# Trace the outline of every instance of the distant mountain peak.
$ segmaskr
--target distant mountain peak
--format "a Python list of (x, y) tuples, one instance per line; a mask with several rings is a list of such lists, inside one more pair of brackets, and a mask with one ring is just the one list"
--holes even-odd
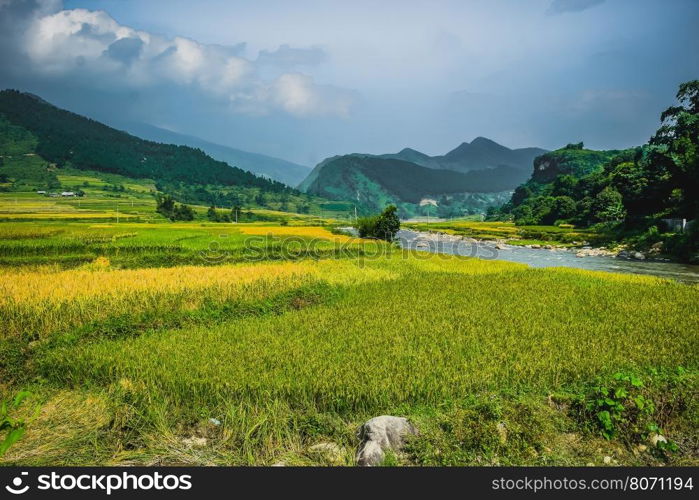
[(479, 145), (484, 144), (489, 145), (493, 144), (501, 147), (505, 147), (488, 138), (481, 136), (477, 136), (471, 143), (471, 145)]
[(424, 154), (414, 149), (409, 147), (406, 147), (402, 149), (398, 154), (411, 153), (413, 153)]

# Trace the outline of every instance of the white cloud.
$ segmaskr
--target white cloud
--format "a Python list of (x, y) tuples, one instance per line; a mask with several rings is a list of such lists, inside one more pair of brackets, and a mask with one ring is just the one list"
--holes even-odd
[(286, 73), (277, 78), (270, 88), (273, 101), (289, 113), (299, 115), (306, 115), (318, 113), (344, 116), (348, 114), (352, 99), (347, 93), (331, 86), (316, 85), (309, 76), (297, 73)]
[[(0, 0), (0, 11), (31, 17), (16, 46), (23, 52), (24, 71), (47, 78), (89, 79), (91, 87), (134, 89), (152, 88), (162, 85), (182, 86), (230, 104), (231, 109), (241, 112), (264, 114), (278, 110), (299, 116), (324, 115), (348, 115), (354, 93), (335, 87), (316, 84), (310, 76), (287, 72), (292, 66), (318, 64), (325, 56), (321, 49), (297, 49), (284, 45), (274, 52), (262, 51), (256, 61), (241, 57), (239, 48), (205, 44), (183, 37), (167, 38), (121, 25), (105, 12), (82, 9), (62, 10), (57, 2), (40, 0), (34, 10), (29, 9), (27, 0)], [(265, 65), (264, 79), (259, 70), (261, 65)]]

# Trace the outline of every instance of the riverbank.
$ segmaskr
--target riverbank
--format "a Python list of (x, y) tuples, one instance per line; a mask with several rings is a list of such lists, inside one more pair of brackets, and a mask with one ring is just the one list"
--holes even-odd
[(649, 255), (619, 247), (613, 249), (602, 247), (561, 245), (551, 242), (544, 244), (519, 241), (515, 245), (503, 239), (480, 239), (437, 231), (416, 231), (403, 229), (398, 233), (399, 243), (405, 248), (441, 253), (474, 257), (489, 260), (503, 260), (522, 263), (535, 267), (566, 267), (622, 273), (643, 274), (673, 279), (687, 283), (699, 283), (699, 266), (675, 262), (658, 255)]

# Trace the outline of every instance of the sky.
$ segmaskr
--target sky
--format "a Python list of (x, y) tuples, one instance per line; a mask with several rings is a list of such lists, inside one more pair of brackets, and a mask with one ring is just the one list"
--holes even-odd
[(315, 0), (0, 0), (0, 87), (32, 92), (59, 106), (114, 125), (127, 122), (143, 122), (248, 151), (268, 154), (311, 166), (329, 156), (354, 152), (387, 153), (410, 147), (432, 155), (442, 154), (480, 135), (510, 147), (539, 146), (550, 150), (579, 140), (595, 149), (617, 149), (645, 143), (657, 128), (661, 111), (672, 104), (679, 83), (699, 77), (699, 0), (355, 0), (351, 1)]

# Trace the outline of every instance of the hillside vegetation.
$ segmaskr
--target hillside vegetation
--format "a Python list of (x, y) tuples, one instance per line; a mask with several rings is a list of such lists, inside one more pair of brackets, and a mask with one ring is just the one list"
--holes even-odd
[(0, 91), (0, 112), (10, 123), (31, 133), (36, 141), (36, 153), (59, 167), (69, 165), (79, 169), (94, 170), (118, 174), (134, 178), (147, 178), (165, 181), (178, 181), (193, 184), (213, 184), (258, 187), (271, 191), (283, 191), (287, 189), (283, 184), (258, 177), (250, 173), (212, 159), (199, 150), (184, 146), (167, 145), (143, 140), (84, 117), (58, 108), (32, 95), (10, 90)]
[(463, 173), (450, 170), (426, 168), (403, 160), (377, 158), (358, 155), (346, 155), (326, 161), (306, 189), (307, 193), (332, 199), (348, 200), (355, 199), (361, 211), (365, 213), (380, 211), (388, 204), (397, 204), (403, 219), (420, 212), (419, 203), (424, 198), (437, 198), (440, 209), (446, 216), (461, 215), (464, 210), (485, 209), (490, 201), (499, 199), (499, 195), (511, 185), (508, 176), (518, 172), (511, 167), (501, 167), (485, 170), (476, 170)]
[[(517, 224), (525, 225), (570, 223), (580, 225), (600, 225), (617, 239), (645, 249), (657, 244), (666, 252), (684, 260), (699, 261), (699, 228), (696, 222), (699, 218), (699, 79), (681, 85), (676, 97), (678, 104), (667, 109), (661, 116), (662, 125), (648, 143), (640, 147), (622, 151), (592, 151), (584, 149), (582, 144), (570, 144), (565, 148), (537, 157), (531, 179), (515, 190), (511, 200), (491, 216), (499, 218), (513, 218)], [(684, 232), (676, 232), (661, 219), (675, 219), (690, 221)]]
[(236, 206), (239, 212), (248, 213), (250, 208), (320, 215), (325, 212), (335, 215), (349, 212), (351, 206), (307, 195), (276, 181), (269, 180), (211, 158), (199, 149), (147, 141), (89, 119), (55, 107), (33, 95), (7, 90), (0, 92), (0, 192), (20, 193), (37, 190), (57, 193), (64, 189), (85, 193), (92, 199), (114, 198), (116, 202), (137, 198), (146, 204), (159, 192), (171, 195), (183, 203), (223, 208), (229, 212)]

